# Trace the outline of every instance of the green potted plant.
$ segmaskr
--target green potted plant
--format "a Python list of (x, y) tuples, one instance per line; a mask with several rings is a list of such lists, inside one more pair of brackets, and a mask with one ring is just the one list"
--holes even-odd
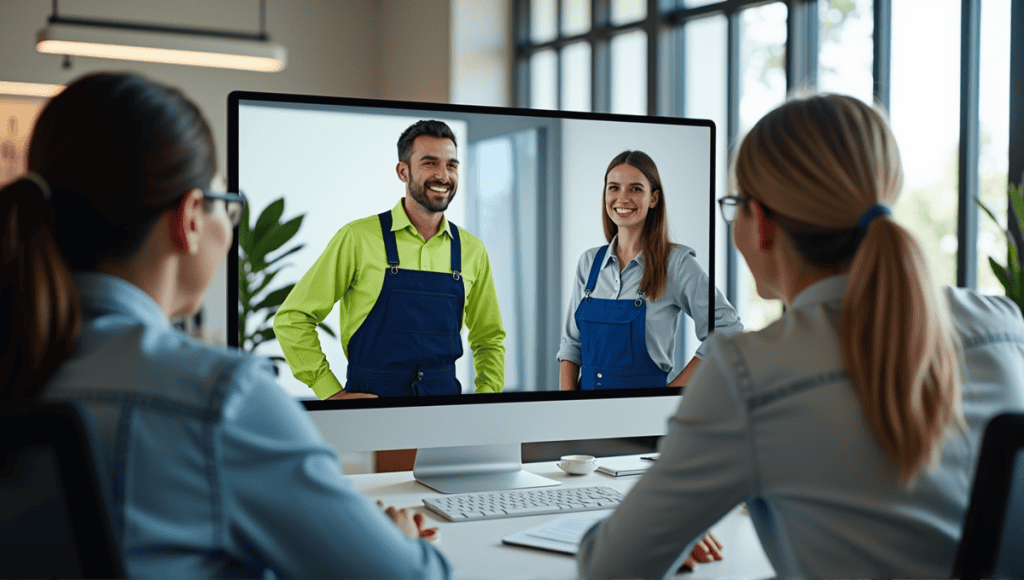
[[(276, 339), (272, 324), (272, 318), (294, 286), (290, 284), (274, 289), (269, 289), (276, 275), (291, 264), (282, 261), (305, 246), (298, 244), (277, 253), (292, 240), (300, 229), (304, 215), (299, 215), (285, 222), (281, 221), (284, 211), (284, 198), (272, 202), (261, 212), (254, 225), (250, 225), (248, 206), (244, 209), (238, 230), (239, 254), (238, 269), (239, 321), (239, 344), (242, 349), (251, 351), (261, 344)], [(249, 331), (249, 318), (262, 316), (260, 322)], [(334, 338), (335, 334), (327, 325), (319, 324), (320, 328)], [(271, 356), (271, 360), (284, 361), (281, 356)]]
[[(1005, 268), (989, 256), (989, 262), (993, 272), (1004, 288), (1006, 296), (1015, 301), (1022, 310), (1024, 310), (1024, 271), (1014, 237), (1010, 233), (998, 220), (993, 213), (985, 204), (978, 200), (978, 204), (1003, 232), (1007, 241), (1007, 263)], [(1010, 183), (1008, 194), (1016, 219), (1024, 231), (1024, 197), (1020, 188)]]

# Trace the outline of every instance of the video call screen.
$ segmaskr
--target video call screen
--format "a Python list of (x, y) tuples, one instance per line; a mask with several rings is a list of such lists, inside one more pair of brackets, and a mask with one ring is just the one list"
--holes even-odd
[[(248, 198), (251, 225), (274, 201), (284, 199), (283, 224), (302, 215), (297, 231), (266, 258), (281, 258), (252, 279), (260, 282), (264, 273), (276, 271), (270, 283), (246, 300), (251, 311), (275, 292), (299, 281), (345, 223), (391, 210), (407, 192), (397, 173), (397, 142), (403, 130), (421, 119), (441, 120), (451, 128), (457, 139), (458, 187), (444, 217), (483, 242), (490, 261), (506, 336), (504, 392), (558, 391), (559, 364), (556, 357), (564, 324), (577, 306), (569, 303), (580, 258), (586, 250), (606, 244), (602, 221), (604, 178), (609, 162), (623, 150), (640, 150), (651, 156), (661, 175), (671, 240), (694, 249), (698, 263), (713, 277), (713, 125), (706, 121), (306, 97), (237, 93), (232, 95), (231, 180)], [(241, 347), (269, 357), (282, 357), (280, 342), (268, 337), (273, 307), (249, 312), (236, 340)], [(344, 385), (348, 363), (339, 340), (331, 335), (339, 329), (339, 308), (337, 304), (318, 331), (320, 343), (332, 371)], [(682, 368), (699, 345), (691, 319), (680, 315), (671, 377)], [(456, 363), (456, 373), (464, 393), (474, 393), (473, 356), (462, 328), (463, 355)], [(311, 389), (293, 377), (287, 363), (278, 361), (279, 383), (298, 399), (316, 399)], [(232, 296), (241, 312), (243, 295)]]

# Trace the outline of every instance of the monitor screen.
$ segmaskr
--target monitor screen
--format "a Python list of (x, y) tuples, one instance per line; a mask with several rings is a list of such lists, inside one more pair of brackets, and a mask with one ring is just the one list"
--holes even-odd
[[(229, 254), (229, 268), (240, 268), (237, 280), (229, 276), (229, 341), (263, 356), (275, 357), (281, 386), (305, 404), (323, 430), (337, 428), (334, 411), (363, 411), (358, 417), (388, 421), (450, 412), (492, 421), (473, 442), (495, 443), (663, 434), (665, 417), (678, 405), (679, 389), (663, 387), (560, 391), (558, 355), (564, 328), (576, 312), (581, 256), (605, 243), (605, 176), (611, 161), (626, 149), (644, 151), (657, 166), (671, 241), (692, 249), (697, 263), (709, 277), (699, 301), (710, 309), (699, 316), (714, 329), (714, 205), (715, 126), (704, 120), (513, 109), (244, 92), (234, 92), (229, 99), (229, 188), (247, 195), (250, 227), (240, 229), (242, 251)], [(314, 266), (327, 273), (367, 246), (340, 257), (338, 234), (345, 224), (393, 210), (417, 183), (403, 181), (398, 142), (404, 130), (424, 119), (444, 122), (455, 138), (449, 155), (457, 181), (452, 187), (443, 217), (462, 231), (462, 257), (471, 262), (471, 244), (486, 253), (504, 335), (503, 385), (498, 395), (480, 378), (466, 322), (461, 331), (462, 355), (455, 360), (454, 373), (462, 393), (321, 402), (284, 359), (280, 339), (272, 334), (273, 315), (277, 305)], [(328, 314), (320, 306), (317, 336), (327, 365), (343, 386), (350, 377), (342, 340), (352, 340), (375, 314), (373, 309), (361, 325), (346, 318), (349, 296), (346, 291)], [(394, 430), (373, 429), (337, 435), (339, 448), (387, 449), (409, 439), (413, 447), (460, 445), (444, 432), (430, 440), (405, 438)], [(678, 374), (700, 345), (692, 318), (682, 313), (664, 332), (672, 334), (668, 378)], [(655, 419), (615, 419), (615, 400), (648, 415)], [(525, 427), (504, 429), (513, 416), (528, 419)], [(320, 292), (318, 278), (299, 287), (306, 293)], [(567, 423), (556, 429), (538, 429), (537, 423)], [(607, 426), (595, 428), (604, 412), (610, 413)], [(429, 259), (425, 249), (419, 257), (424, 270)], [(570, 423), (585, 420), (589, 428), (574, 428)]]

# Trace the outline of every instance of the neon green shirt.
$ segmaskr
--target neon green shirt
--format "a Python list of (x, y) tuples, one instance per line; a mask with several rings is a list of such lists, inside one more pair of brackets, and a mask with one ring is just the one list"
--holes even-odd
[[(325, 399), (343, 389), (342, 384), (331, 370), (321, 347), (316, 327), (340, 300), (339, 337), (347, 357), (349, 341), (369, 314), (382, 289), (387, 260), (379, 218), (375, 215), (351, 222), (340, 229), (314, 264), (292, 290), (274, 317), (274, 330), (294, 376), (311, 387), (318, 398)], [(462, 323), (469, 329), (468, 339), (474, 358), (476, 392), (501, 392), (504, 387), (504, 330), (486, 248), (478, 238), (460, 228), (462, 252), (462, 276), (466, 292)], [(405, 269), (440, 272), (451, 272), (451, 239), (447, 219), (442, 219), (438, 233), (426, 241), (411, 223), (401, 200), (391, 211), (401, 267)]]

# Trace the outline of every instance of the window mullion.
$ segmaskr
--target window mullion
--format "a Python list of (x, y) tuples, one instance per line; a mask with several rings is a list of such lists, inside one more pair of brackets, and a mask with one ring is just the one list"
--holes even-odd
[(817, 0), (791, 0), (787, 3), (788, 9), (787, 26), (786, 63), (787, 90), (791, 91), (799, 87), (812, 88), (816, 86), (818, 49), (818, 25)]
[(658, 20), (660, 16), (659, 9), (659, 0), (647, 0), (647, 14), (643, 26), (646, 36), (647, 56), (645, 65), (647, 69), (647, 106), (646, 110), (648, 115), (656, 115), (658, 111), (658, 101), (659, 83), (663, 81), (659, 77), (658, 63), (660, 38), (658, 33), (659, 27)]
[[(727, 13), (728, 23), (727, 49), (727, 120), (725, 134), (727, 141), (727, 163), (731, 162), (739, 132), (740, 123), (739, 116), (740, 86), (739, 71), (741, 20), (740, 12)], [(738, 304), (739, 255), (732, 240), (732, 225), (727, 227), (727, 246), (725, 272), (726, 282), (726, 297), (733, 306)]]
[[(1008, 174), (1010, 182), (1016, 183), (1020, 187), (1024, 187), (1024, 131), (1017, 129), (1024, 126), (1024, 2), (1014, 1), (1012, 5), (1009, 49), (1010, 53), (1010, 75), (1009, 146)], [(1008, 206), (1008, 228), (1017, 242), (1018, 248), (1024, 248), (1024, 234), (1014, 216), (1016, 215), (1012, 206)]]
[(957, 285), (962, 287), (977, 288), (977, 256), (978, 212), (977, 205), (979, 181), (978, 163), (979, 153), (979, 108), (981, 11), (980, 0), (962, 0), (961, 33), (961, 79), (959, 164), (957, 247)]
[(873, 9), (874, 13), (873, 56), (873, 73), (874, 87), (873, 92), (876, 102), (888, 111), (890, 104), (891, 76), (891, 0), (874, 0)]

